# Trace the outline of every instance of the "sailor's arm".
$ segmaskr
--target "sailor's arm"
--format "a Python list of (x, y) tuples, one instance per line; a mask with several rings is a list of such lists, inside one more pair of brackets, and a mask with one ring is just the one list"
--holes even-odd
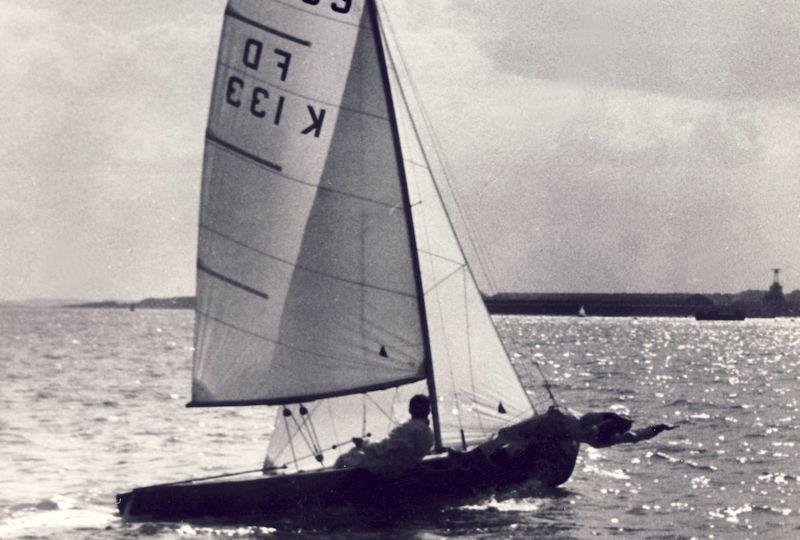
[(678, 426), (672, 426), (665, 424), (656, 424), (640, 429), (625, 432), (614, 436), (607, 441), (594, 443), (589, 442), (590, 445), (599, 448), (610, 447), (618, 444), (635, 443), (653, 438), (664, 431), (675, 429)]

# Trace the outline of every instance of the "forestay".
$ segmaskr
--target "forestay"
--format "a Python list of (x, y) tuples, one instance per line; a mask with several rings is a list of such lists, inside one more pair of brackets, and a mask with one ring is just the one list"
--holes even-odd
[(415, 269), (408, 199), (404, 192), (373, 33), (362, 1), (341, 0), (318, 3), (280, 0), (231, 0), (226, 10), (206, 137), (197, 268), (197, 305), (192, 406), (295, 403), (325, 397), (386, 388), (423, 379), (426, 375), (420, 284)]

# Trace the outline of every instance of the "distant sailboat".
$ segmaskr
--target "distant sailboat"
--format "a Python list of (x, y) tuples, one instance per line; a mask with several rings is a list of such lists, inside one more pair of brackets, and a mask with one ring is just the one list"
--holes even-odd
[[(302, 505), (389, 504), (414, 494), (448, 499), (537, 479), (550, 486), (566, 482), (574, 466), (579, 444), (543, 450), (536, 461), (508, 463), (491, 470), (458, 462), (444, 449), (471, 450), (501, 429), (555, 403), (548, 389), (538, 401), (523, 388), (498, 336), (450, 222), (412, 114), (374, 1), (339, 0), (325, 3), (231, 0), (226, 10), (206, 137), (197, 266), (197, 296), (192, 407), (271, 405), (279, 407), (267, 457), (282, 474), (234, 481), (187, 481), (135, 489), (118, 497), (119, 512), (127, 519), (186, 519), (194, 517), (273, 517)], [(402, 418), (410, 395), (430, 394), (436, 455), (395, 479), (385, 480), (361, 470), (329, 468), (353, 437), (383, 438)], [(528, 388), (543, 384), (540, 372), (525, 375)]]
[(582, 317), (586, 317), (586, 313), (585, 306), (581, 305), (578, 312), (578, 316)]

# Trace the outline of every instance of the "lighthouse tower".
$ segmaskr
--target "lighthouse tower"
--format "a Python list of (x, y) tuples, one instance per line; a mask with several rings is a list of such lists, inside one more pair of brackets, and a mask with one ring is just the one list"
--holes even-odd
[(781, 307), (785, 304), (785, 300), (782, 287), (779, 280), (779, 276), (780, 268), (773, 268), (773, 281), (768, 292), (764, 297), (764, 303), (771, 307)]

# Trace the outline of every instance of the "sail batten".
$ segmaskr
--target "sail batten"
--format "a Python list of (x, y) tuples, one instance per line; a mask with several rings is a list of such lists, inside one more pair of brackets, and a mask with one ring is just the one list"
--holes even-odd
[(202, 262), (199, 258), (197, 261), (197, 270), (202, 272), (221, 281), (257, 296), (265, 300), (269, 300), (269, 295), (263, 292), (242, 283), (222, 274), (211, 269)]
[[(347, 365), (350, 360), (343, 357), (339, 357), (309, 350), (300, 348), (263, 335), (248, 330), (234, 325), (221, 319), (197, 310), (197, 315), (213, 320), (218, 323), (227, 326), (232, 329), (248, 335), (271, 343), (278, 346), (294, 350), (295, 351), (335, 361), (339, 365)], [(388, 354), (383, 353), (385, 346), (381, 346), (378, 354), (384, 358), (388, 358)], [(352, 393), (360, 393), (364, 391), (360, 386), (352, 389)], [(388, 386), (394, 386), (397, 381), (389, 381)], [(401, 353), (396, 356), (403, 356)], [(412, 378), (413, 381), (419, 378)]]
[(206, 139), (211, 142), (218, 145), (227, 150), (241, 157), (252, 161), (260, 165), (264, 166), (277, 172), (282, 172), (283, 167), (271, 161), (251, 153), (228, 142), (221, 139), (208, 130), (206, 134)]
[(229, 6), (225, 11), (225, 16), (232, 18), (250, 26), (292, 42), (307, 47), (311, 47), (312, 45), (311, 41), (294, 36), (282, 31), (271, 27), (240, 14), (236, 10)]

